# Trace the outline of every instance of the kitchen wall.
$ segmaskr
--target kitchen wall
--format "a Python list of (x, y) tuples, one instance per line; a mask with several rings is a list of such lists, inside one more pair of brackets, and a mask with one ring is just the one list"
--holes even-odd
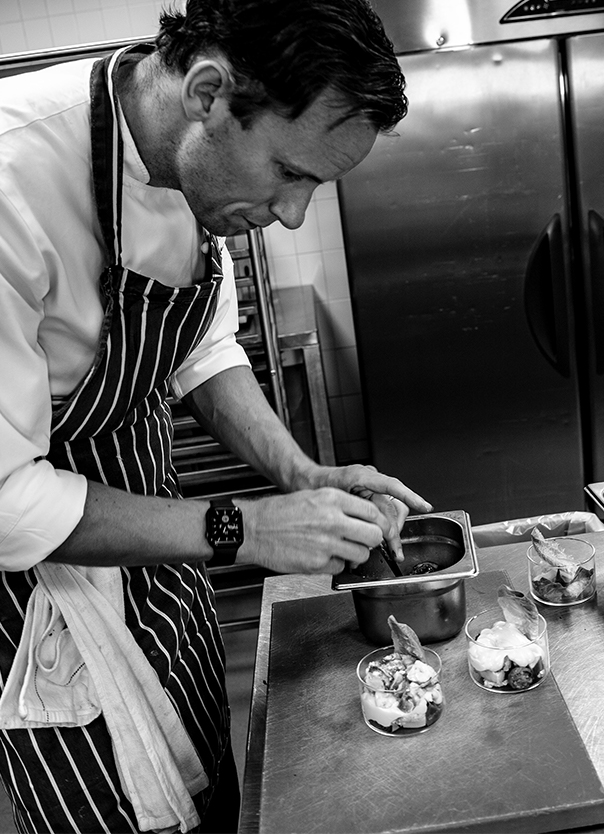
[[(354, 331), (337, 193), (334, 183), (318, 187), (302, 227), (293, 232), (275, 224), (264, 232), (272, 282), (276, 288), (313, 283), (319, 300), (319, 326), (336, 451), (339, 463), (366, 458), (367, 447)], [(4, 54), (148, 35), (155, 33), (159, 12), (164, 4), (158, 0), (0, 0), (0, 53)]]

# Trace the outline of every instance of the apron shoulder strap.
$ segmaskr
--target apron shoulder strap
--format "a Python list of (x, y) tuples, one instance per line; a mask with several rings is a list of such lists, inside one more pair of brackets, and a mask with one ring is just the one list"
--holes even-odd
[(154, 48), (152, 44), (138, 44), (123, 48), (95, 62), (91, 74), (90, 83), (91, 115), (90, 119), (93, 189), (97, 212), (105, 245), (111, 265), (121, 265), (122, 251), (122, 224), (123, 142), (119, 125), (119, 107), (115, 83), (117, 72), (122, 58), (128, 51), (150, 52)]

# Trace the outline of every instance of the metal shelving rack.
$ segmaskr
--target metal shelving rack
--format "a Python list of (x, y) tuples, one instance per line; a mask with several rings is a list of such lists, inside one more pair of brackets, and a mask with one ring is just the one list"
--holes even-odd
[[(259, 229), (227, 238), (227, 246), (233, 258), (239, 308), (239, 331), (236, 339), (244, 347), (252, 365), (252, 370), (270, 404), (283, 423), (289, 427), (289, 421), (274, 311), (263, 239)], [(240, 460), (225, 447), (204, 431), (189, 413), (185, 405), (172, 399), (170, 403), (173, 413), (175, 431), (173, 457), (183, 493), (188, 498), (212, 497), (225, 494), (261, 494), (275, 489), (271, 484), (246, 463)]]

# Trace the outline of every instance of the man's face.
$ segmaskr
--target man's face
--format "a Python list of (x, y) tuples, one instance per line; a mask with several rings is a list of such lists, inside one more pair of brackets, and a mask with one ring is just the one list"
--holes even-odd
[(211, 128), (192, 121), (179, 146), (176, 160), (179, 185), (198, 221), (214, 234), (229, 235), (256, 227), (265, 227), (278, 220), (288, 229), (298, 228), (302, 223), (313, 192), (320, 183), (337, 179), (360, 163), (370, 151), (376, 139), (376, 129), (363, 117), (353, 117), (335, 127), (331, 127), (345, 111), (335, 103), (333, 92), (323, 93), (297, 120), (290, 121), (272, 112), (261, 114), (246, 131), (229, 112)]

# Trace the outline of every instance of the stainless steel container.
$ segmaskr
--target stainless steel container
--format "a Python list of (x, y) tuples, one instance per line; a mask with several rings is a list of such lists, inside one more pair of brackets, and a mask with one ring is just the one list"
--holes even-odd
[(391, 613), (398, 621), (408, 623), (424, 644), (449, 639), (460, 631), (466, 619), (465, 579), (477, 575), (478, 567), (468, 516), (464, 511), (451, 511), (442, 513), (408, 517), (401, 535), (405, 558), (403, 562), (394, 561), (384, 546), (373, 549), (367, 562), (355, 569), (341, 573), (333, 579), (332, 587), (337, 590), (351, 590), (360, 629), (367, 639), (378, 645), (386, 645), (392, 641), (387, 621)]

